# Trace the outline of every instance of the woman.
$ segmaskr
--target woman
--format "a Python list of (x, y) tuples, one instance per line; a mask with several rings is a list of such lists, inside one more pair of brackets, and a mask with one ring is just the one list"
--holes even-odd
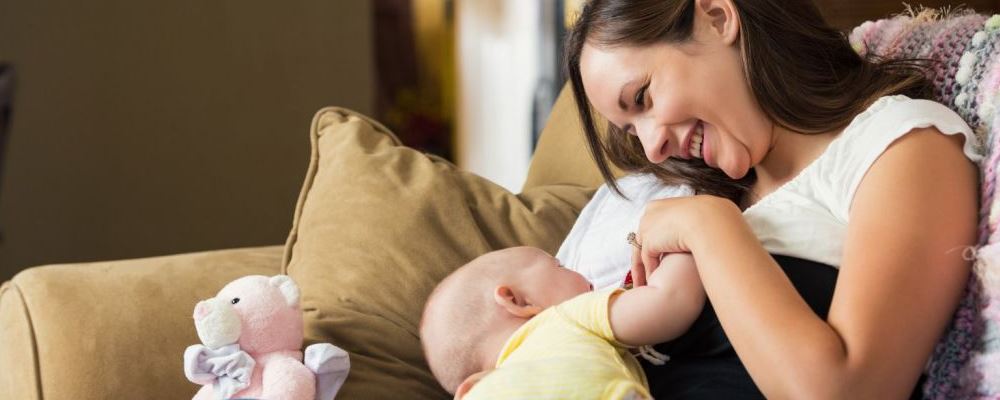
[[(864, 60), (853, 51), (844, 36), (826, 25), (809, 0), (593, 0), (585, 5), (567, 42), (567, 68), (590, 147), (608, 184), (614, 185), (609, 163), (625, 170), (655, 173), (668, 183), (690, 183), (700, 195), (650, 202), (642, 220), (632, 276), (640, 286), (664, 253), (691, 252), (710, 302), (688, 337), (665, 346), (675, 351), (664, 367), (645, 366), (654, 396), (668, 398), (896, 398), (920, 395), (918, 384), (925, 365), (958, 304), (972, 267), (959, 250), (974, 244), (977, 215), (977, 173), (970, 127), (943, 105), (926, 100), (929, 86), (920, 63), (907, 60), (879, 62)], [(598, 133), (591, 109), (608, 120), (607, 135)]]

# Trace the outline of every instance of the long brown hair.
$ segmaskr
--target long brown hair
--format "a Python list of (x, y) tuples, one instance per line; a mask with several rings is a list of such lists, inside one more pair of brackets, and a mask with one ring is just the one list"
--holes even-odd
[[(890, 94), (903, 94), (915, 98), (926, 98), (931, 96), (927, 59), (905, 59), (883, 60), (874, 55), (864, 58), (854, 51), (845, 34), (829, 26), (811, 0), (732, 0), (739, 14), (741, 51), (745, 78), (756, 101), (775, 124), (806, 134), (814, 134), (842, 128), (878, 98)], [(605, 181), (621, 195), (608, 162), (625, 171), (654, 173), (666, 184), (690, 184), (696, 192), (729, 198), (738, 204), (756, 180), (756, 174), (752, 169), (742, 178), (734, 181), (721, 171), (707, 166), (703, 160), (670, 158), (658, 165), (651, 164), (645, 156), (638, 138), (624, 133), (608, 122), (605, 133), (600, 132), (584, 89), (580, 68), (580, 58), (584, 43), (605, 47), (649, 45), (659, 43), (679, 44), (691, 40), (694, 20), (695, 0), (589, 0), (583, 7), (567, 37), (565, 48), (566, 72), (570, 81), (589, 147)]]

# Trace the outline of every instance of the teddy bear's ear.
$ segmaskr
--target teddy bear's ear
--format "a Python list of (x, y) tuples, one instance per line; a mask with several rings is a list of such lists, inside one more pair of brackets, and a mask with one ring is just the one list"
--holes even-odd
[(280, 291), (285, 299), (287, 305), (291, 307), (297, 307), (299, 302), (300, 294), (298, 287), (290, 277), (286, 275), (275, 275), (269, 279), (268, 283), (271, 286), (277, 287)]

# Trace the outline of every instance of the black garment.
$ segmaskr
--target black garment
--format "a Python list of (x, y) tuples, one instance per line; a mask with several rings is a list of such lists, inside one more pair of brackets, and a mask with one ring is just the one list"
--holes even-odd
[[(641, 364), (647, 376), (652, 394), (655, 398), (674, 399), (760, 399), (764, 397), (754, 383), (726, 337), (709, 301), (689, 330), (675, 340), (654, 346), (657, 351), (672, 356), (664, 366), (655, 366), (640, 358)], [(828, 313), (838, 273), (837, 269), (821, 263), (780, 255), (773, 255), (799, 293), (818, 316), (825, 319)], [(924, 377), (921, 378), (910, 399), (920, 399)]]

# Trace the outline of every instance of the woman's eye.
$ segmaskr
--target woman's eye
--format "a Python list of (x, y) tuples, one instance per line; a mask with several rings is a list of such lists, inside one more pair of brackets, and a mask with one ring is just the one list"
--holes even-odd
[(635, 103), (636, 104), (640, 106), (644, 106), (644, 99), (646, 91), (648, 87), (648, 84), (639, 89), (636, 94), (634, 99)]

